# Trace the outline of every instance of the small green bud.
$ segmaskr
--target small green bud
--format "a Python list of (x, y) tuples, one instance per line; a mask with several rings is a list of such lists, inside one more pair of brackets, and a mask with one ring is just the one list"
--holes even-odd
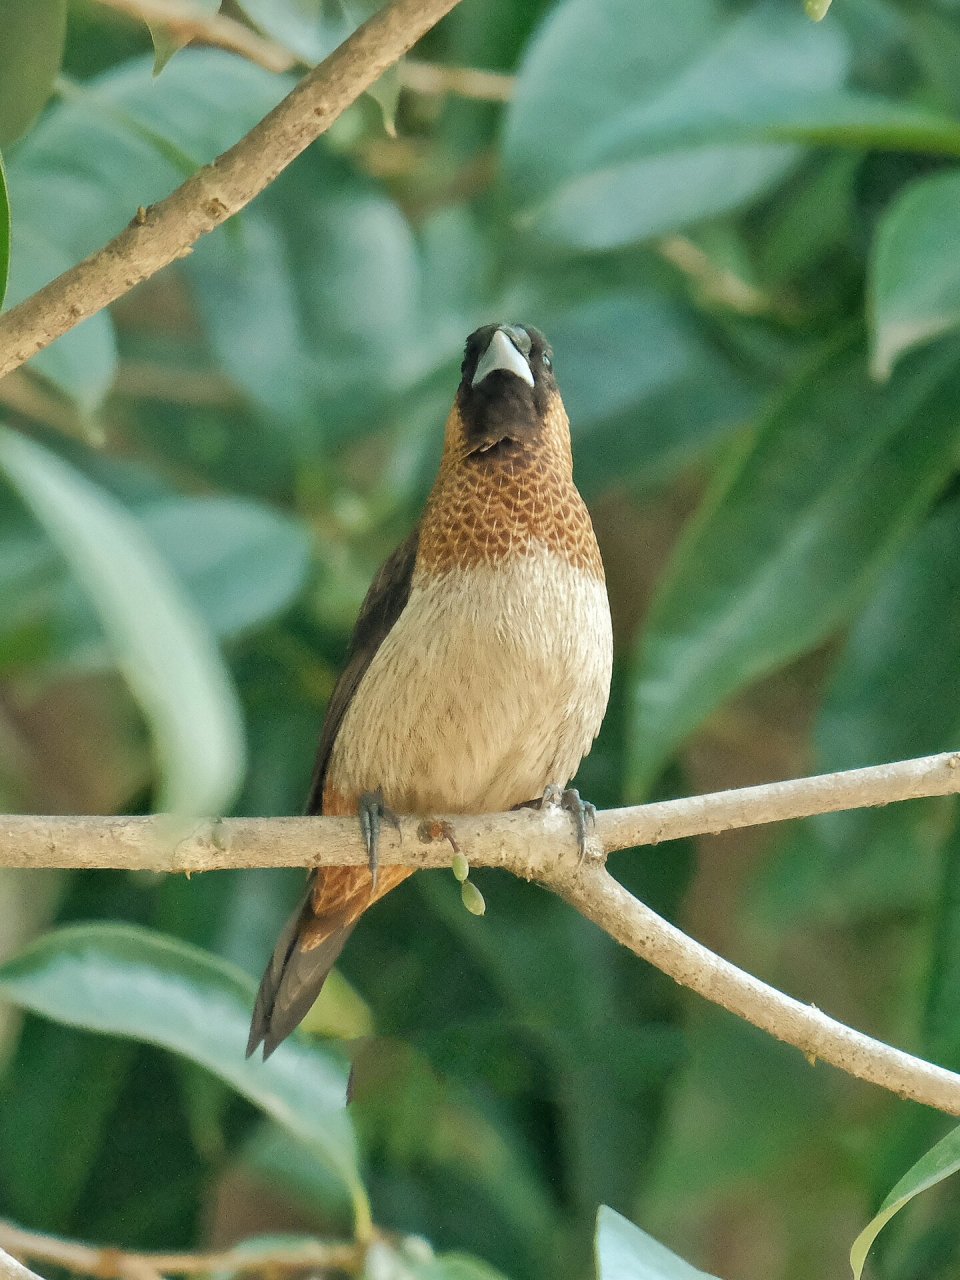
[(464, 907), (474, 915), (481, 916), (485, 913), (485, 901), (479, 889), (469, 880), (464, 880), (461, 885), (461, 896)]
[(458, 850), (455, 854), (451, 864), (453, 873), (456, 879), (462, 884), (468, 879), (470, 869), (468, 859)]

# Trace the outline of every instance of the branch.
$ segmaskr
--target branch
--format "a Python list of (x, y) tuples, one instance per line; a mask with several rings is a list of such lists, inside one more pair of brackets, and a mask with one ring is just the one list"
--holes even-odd
[(361, 26), (240, 141), (155, 206), (137, 213), (130, 225), (112, 241), (0, 317), (0, 378), (7, 374), (88, 317), (96, 313), (177, 258), (185, 256), (196, 241), (243, 208), (270, 183), (396, 61), (457, 4), (459, 0), (393, 0)]
[[(449, 866), (455, 844), (473, 864), (500, 867), (551, 889), (610, 935), (677, 981), (805, 1053), (907, 1098), (960, 1116), (960, 1076), (872, 1039), (765, 984), (707, 950), (631, 896), (604, 870), (603, 859), (615, 850), (805, 816), (960, 792), (960, 753), (947, 753), (920, 759), (598, 813), (592, 838), (593, 854), (580, 864), (569, 815), (557, 808), (518, 811), (503, 815), (456, 815), (446, 819), (402, 818), (400, 834), (384, 829), (380, 864), (430, 868)], [(153, 818), (0, 816), (0, 866), (141, 869), (175, 873), (246, 867), (363, 865), (367, 857), (354, 818), (229, 819), (203, 823), (188, 833), (174, 830), (167, 816)]]
[[(0, 1246), (19, 1256), (58, 1266), (76, 1274), (94, 1276), (101, 1280), (156, 1280), (163, 1275), (173, 1275), (291, 1271), (330, 1271), (356, 1273), (362, 1265), (363, 1248), (355, 1244), (306, 1241), (296, 1244), (245, 1245), (239, 1248), (209, 1253), (153, 1253), (125, 1252), (113, 1247), (100, 1247), (26, 1230), (10, 1222), (0, 1220)], [(34, 1274), (0, 1250), (0, 1280), (40, 1280)], [(6, 1261), (16, 1270), (4, 1270)]]
[(454, 95), (467, 99), (500, 103), (509, 103), (514, 93), (515, 77), (506, 73), (406, 59), (399, 68), (400, 79), (403, 87), (420, 94), (441, 96)]

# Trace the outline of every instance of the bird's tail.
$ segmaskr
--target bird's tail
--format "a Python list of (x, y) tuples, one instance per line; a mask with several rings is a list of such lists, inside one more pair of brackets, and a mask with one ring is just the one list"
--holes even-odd
[(261, 980), (254, 1007), (246, 1052), (249, 1058), (262, 1043), (264, 1059), (268, 1058), (278, 1046), (302, 1021), (318, 996), (327, 977), (337, 960), (358, 918), (348, 919), (342, 913), (340, 919), (327, 917), (321, 933), (313, 905), (313, 884), (284, 928)]
[(411, 868), (392, 866), (382, 868), (375, 887), (368, 867), (333, 867), (314, 872), (306, 895), (283, 930), (262, 979), (255, 1002), (246, 1053), (249, 1058), (261, 1043), (265, 1060), (296, 1027), (308, 1013), (363, 911), (413, 873)]

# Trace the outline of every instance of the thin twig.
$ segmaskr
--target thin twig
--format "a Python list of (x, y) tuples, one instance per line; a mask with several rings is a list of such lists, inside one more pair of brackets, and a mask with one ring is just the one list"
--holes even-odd
[(218, 13), (208, 13), (183, 0), (97, 0), (101, 5), (155, 27), (162, 27), (184, 43), (194, 41), (223, 49), (240, 55), (270, 71), (283, 73), (296, 65), (297, 59), (288, 49), (260, 35), (242, 23)]
[(419, 94), (441, 96), (452, 95), (468, 99), (501, 103), (509, 102), (514, 92), (515, 77), (509, 74), (482, 69), (442, 64), (411, 59), (407, 59), (399, 66), (399, 74), (402, 86)]
[[(310, 1241), (294, 1244), (250, 1245), (228, 1250), (206, 1253), (155, 1253), (127, 1252), (114, 1247), (102, 1247), (26, 1230), (15, 1224), (0, 1219), (0, 1246), (16, 1255), (65, 1268), (75, 1274), (94, 1276), (101, 1280), (154, 1280), (163, 1275), (213, 1274), (219, 1272), (239, 1273), (318, 1270), (355, 1273), (362, 1264), (363, 1248), (353, 1243)], [(36, 1276), (11, 1260), (19, 1272), (10, 1272), (9, 1280), (39, 1280)], [(0, 1280), (8, 1280), (3, 1270), (3, 1255), (0, 1251)]]
[[(915, 760), (598, 813), (593, 837), (594, 855), (580, 865), (569, 815), (557, 808), (496, 815), (455, 815), (442, 822), (403, 818), (399, 834), (385, 829), (380, 854), (381, 864), (424, 868), (449, 866), (454, 853), (448, 834), (473, 864), (501, 867), (553, 890), (612, 936), (682, 984), (817, 1059), (911, 1099), (960, 1116), (960, 1077), (866, 1036), (768, 986), (705, 949), (634, 898), (605, 872), (601, 860), (614, 850), (828, 812), (960, 792), (960, 753), (946, 753)], [(229, 819), (203, 823), (188, 832), (172, 830), (169, 818), (55, 818), (0, 816), (0, 866), (141, 869), (172, 872), (272, 866), (361, 865), (367, 857), (356, 822), (348, 818)]]
[(148, 209), (131, 211), (132, 222), (114, 240), (0, 317), (0, 378), (13, 370), (62, 335), (176, 259), (187, 255), (196, 241), (247, 205), (443, 16), (455, 7), (459, 0), (393, 0), (361, 26), (241, 140), (212, 163), (200, 169), (168, 197)]

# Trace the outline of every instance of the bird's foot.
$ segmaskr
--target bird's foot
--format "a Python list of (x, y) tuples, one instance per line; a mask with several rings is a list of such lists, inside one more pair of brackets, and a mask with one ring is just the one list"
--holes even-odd
[(379, 840), (383, 822), (386, 821), (400, 833), (401, 829), (399, 818), (392, 810), (385, 806), (381, 789), (372, 790), (361, 795), (358, 804), (358, 812), (362, 834), (368, 857), (368, 863), (371, 876), (371, 897), (376, 893), (379, 867)]
[(596, 810), (594, 805), (581, 799), (578, 791), (573, 788), (563, 789), (555, 784), (551, 784), (545, 790), (540, 803), (542, 808), (550, 805), (559, 806), (573, 816), (578, 844), (579, 861), (582, 865), (588, 853), (587, 841), (589, 833), (595, 824)]

